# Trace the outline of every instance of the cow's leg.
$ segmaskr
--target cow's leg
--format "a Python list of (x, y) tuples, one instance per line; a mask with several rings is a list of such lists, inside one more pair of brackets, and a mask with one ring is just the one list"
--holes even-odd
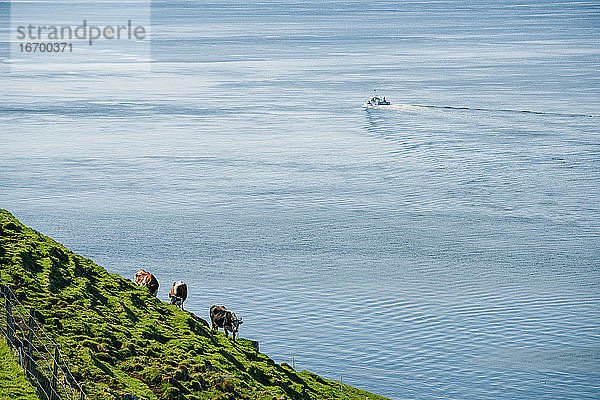
[(234, 332), (233, 330), (232, 333), (233, 340), (235, 343), (236, 334), (235, 330)]
[(214, 319), (211, 319), (212, 330), (217, 330), (218, 332), (218, 327), (217, 329)]
[(227, 339), (229, 334), (229, 333), (227, 329), (225, 327), (224, 329), (226, 337)]

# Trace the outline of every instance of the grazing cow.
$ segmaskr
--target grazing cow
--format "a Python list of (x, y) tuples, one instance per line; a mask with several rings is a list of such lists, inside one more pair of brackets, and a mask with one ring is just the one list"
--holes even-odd
[(233, 341), (235, 341), (235, 336), (239, 329), (239, 325), (243, 323), (242, 318), (237, 318), (235, 314), (231, 311), (222, 306), (213, 305), (210, 309), (210, 317), (212, 325), (212, 330), (218, 330), (218, 328), (223, 328), (227, 338), (228, 336), (228, 332), (232, 331)]
[(151, 274), (141, 269), (136, 272), (134, 282), (139, 286), (146, 286), (149, 290), (152, 295), (156, 297), (159, 286), (158, 280)]
[(169, 295), (170, 299), (170, 303), (175, 305), (179, 307), (183, 310), (183, 304), (187, 297), (187, 285), (181, 281), (174, 282), (171, 291)]

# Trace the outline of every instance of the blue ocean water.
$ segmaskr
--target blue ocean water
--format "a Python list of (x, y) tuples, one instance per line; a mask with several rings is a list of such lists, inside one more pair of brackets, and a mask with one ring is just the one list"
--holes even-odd
[[(0, 204), (24, 222), (120, 275), (131, 277), (141, 265), (157, 275), (161, 283), (159, 297), (166, 300), (171, 282), (182, 279), (191, 287), (186, 308), (206, 318), (211, 304), (223, 304), (244, 318), (241, 335), (261, 342), (261, 350), (279, 362), (295, 360), (295, 366), (396, 399), (466, 399), (599, 398), (600, 394), (600, 4), (592, 1), (456, 1), (429, 2), (337, 1), (226, 2), (152, 1), (151, 73), (137, 69), (145, 60), (133, 58), (79, 69), (66, 65), (58, 72), (42, 68), (4, 70), (0, 86)], [(395, 104), (384, 110), (365, 110), (360, 106), (375, 88)], [(119, 7), (136, 7), (121, 1)]]

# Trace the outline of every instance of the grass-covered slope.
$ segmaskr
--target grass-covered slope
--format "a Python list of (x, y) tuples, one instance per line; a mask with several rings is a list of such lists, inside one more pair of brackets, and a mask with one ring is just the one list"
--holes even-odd
[(26, 378), (23, 370), (19, 365), (17, 357), (4, 339), (0, 337), (0, 399), (23, 400), (39, 400), (31, 383)]
[[(144, 399), (340, 399), (340, 383), (327, 380), (306, 371), (296, 372), (287, 364), (276, 364), (267, 356), (256, 351), (249, 340), (240, 339), (234, 343), (222, 333), (216, 333), (206, 328), (189, 313), (150, 296), (147, 290), (136, 286), (129, 280), (110, 273), (90, 260), (75, 254), (58, 243), (23, 225), (5, 210), (0, 210), (0, 276), (15, 292), (22, 303), (36, 308), (40, 314), (42, 327), (59, 345), (76, 378), (84, 384), (91, 399), (121, 399), (127, 393)], [(385, 398), (344, 385), (344, 399), (381, 399)]]

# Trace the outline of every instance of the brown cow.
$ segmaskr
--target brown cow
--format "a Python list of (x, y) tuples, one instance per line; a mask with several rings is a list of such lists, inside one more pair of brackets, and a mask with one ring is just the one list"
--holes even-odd
[(152, 295), (156, 297), (159, 286), (158, 280), (151, 274), (141, 269), (136, 272), (134, 282), (139, 286), (143, 286), (147, 287)]
[(222, 306), (213, 305), (210, 309), (210, 316), (213, 330), (218, 330), (219, 327), (223, 328), (225, 333), (226, 337), (228, 337), (228, 332), (232, 331), (233, 341), (235, 341), (235, 336), (239, 329), (239, 325), (243, 323), (242, 318), (237, 318), (235, 314), (231, 311)]
[(179, 307), (183, 310), (183, 304), (187, 297), (187, 285), (181, 281), (174, 282), (171, 291), (169, 295), (170, 299), (170, 303), (175, 305)]

